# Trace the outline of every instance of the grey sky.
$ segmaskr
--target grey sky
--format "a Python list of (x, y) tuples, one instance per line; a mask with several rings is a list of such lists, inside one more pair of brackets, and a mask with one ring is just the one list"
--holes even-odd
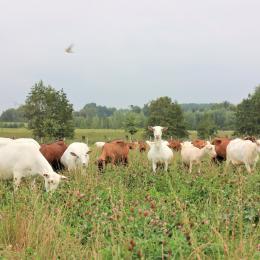
[[(126, 107), (131, 104), (142, 105), (150, 100), (166, 94), (179, 102), (216, 102), (227, 100), (237, 103), (256, 87), (260, 82), (260, 0), (254, 0), (129, 0), (77, 0), (73, 1), (59, 0), (0, 0), (0, 36), (1, 40), (0, 57), (0, 90), (0, 110), (22, 104), (31, 86), (40, 79), (58, 89), (63, 88), (76, 109), (89, 102), (118, 107)], [(64, 49), (71, 43), (75, 43), (75, 54), (65, 54)]]

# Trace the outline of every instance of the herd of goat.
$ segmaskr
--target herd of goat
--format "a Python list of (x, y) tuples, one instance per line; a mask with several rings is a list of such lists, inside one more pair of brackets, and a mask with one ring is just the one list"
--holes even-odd
[[(164, 165), (164, 170), (167, 171), (169, 165), (173, 158), (173, 150), (180, 151), (181, 158), (183, 165), (188, 165), (191, 174), (194, 165), (198, 165), (198, 172), (200, 173), (201, 167), (201, 163), (204, 157), (209, 157), (216, 161), (221, 161), (226, 160), (227, 167), (230, 162), (234, 165), (244, 164), (249, 174), (254, 170), (259, 157), (260, 149), (260, 141), (252, 137), (248, 137), (243, 139), (237, 138), (232, 140), (228, 138), (216, 138), (211, 142), (202, 140), (188, 141), (181, 142), (177, 140), (172, 140), (166, 141), (162, 139), (163, 132), (167, 131), (167, 127), (155, 126), (149, 128), (153, 133), (154, 137), (154, 141), (127, 142), (120, 140), (116, 140), (108, 142), (96, 142), (95, 145), (102, 150), (97, 162), (98, 169), (102, 171), (108, 163), (115, 165), (119, 164), (128, 165), (128, 160), (129, 150), (139, 147), (139, 152), (144, 152), (148, 150), (147, 157), (152, 163), (153, 172), (156, 172), (159, 164)], [(66, 145), (63, 140), (48, 144), (40, 144), (32, 138), (24, 138), (14, 139), (1, 137), (0, 140), (0, 179), (5, 180), (12, 179), (14, 183), (14, 189), (18, 188), (22, 178), (26, 177), (39, 175), (44, 178), (46, 191), (51, 191), (57, 188), (61, 180), (67, 179), (67, 176), (56, 173), (64, 169), (71, 171), (81, 167), (87, 167), (89, 162), (89, 155), (91, 151), (86, 143), (76, 142)]]

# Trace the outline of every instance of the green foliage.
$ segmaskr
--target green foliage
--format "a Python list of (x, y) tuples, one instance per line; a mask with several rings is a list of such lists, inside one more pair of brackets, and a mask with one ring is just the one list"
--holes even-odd
[(53, 137), (57, 138), (62, 137), (72, 137), (74, 133), (72, 114), (73, 109), (71, 104), (69, 102), (66, 95), (63, 90), (57, 91), (50, 86), (44, 86), (43, 82), (41, 81), (32, 87), (31, 91), (27, 97), (24, 108), (25, 112), (25, 115), (28, 120), (28, 127), (33, 130), (34, 135), (38, 137)]
[(16, 109), (14, 108), (6, 109), (8, 110), (3, 111), (0, 117), (0, 121), (9, 122), (25, 122), (26, 120), (24, 113), (24, 108), (25, 107), (21, 106), (20, 107)]
[(237, 106), (236, 119), (236, 132), (240, 134), (249, 135), (260, 135), (260, 86), (258, 86), (253, 94), (254, 95), (249, 95), (247, 99), (245, 99)]
[[(206, 114), (210, 116), (218, 130), (232, 130), (236, 129), (237, 133), (248, 135), (260, 135), (260, 116), (259, 86), (253, 95), (250, 95), (239, 104), (238, 107), (226, 101), (219, 103), (200, 104), (192, 103), (178, 105), (177, 102), (172, 102), (168, 96), (157, 102), (167, 105), (150, 114), (150, 105), (155, 106), (153, 102), (146, 104), (142, 107), (131, 105), (129, 109), (118, 109), (111, 107), (101, 106), (94, 103), (87, 104), (80, 110), (73, 113), (73, 121), (69, 119), (71, 126), (73, 125), (78, 128), (107, 129), (125, 129), (125, 123), (130, 112), (136, 115), (138, 123), (137, 128), (143, 128), (150, 124), (161, 122), (160, 124), (174, 123), (167, 135), (182, 137), (186, 135), (185, 129), (194, 130), (201, 128), (200, 124)], [(64, 128), (61, 124), (54, 126), (57, 118), (52, 118), (47, 122), (42, 121), (43, 115), (39, 113), (37, 123), (38, 126), (37, 135), (42, 137), (46, 132), (49, 136), (51, 131), (55, 128), (55, 135), (60, 133), (63, 134), (64, 130), (57, 130), (56, 128), (60, 126)], [(26, 122), (24, 107), (22, 106), (16, 109), (12, 108), (3, 112), (0, 118), (0, 121), (7, 122)], [(38, 89), (38, 96), (45, 95)], [(30, 117), (33, 112), (27, 110)], [(71, 113), (68, 111), (68, 117), (71, 117)], [(44, 134), (43, 132), (44, 126), (46, 129)], [(36, 123), (31, 122), (29, 126)], [(44, 84), (41, 81), (38, 85)], [(164, 113), (166, 117), (162, 116)]]
[(142, 111), (142, 109), (138, 106), (130, 105), (131, 111), (135, 113), (141, 113)]
[(209, 114), (212, 118), (213, 119), (215, 124), (219, 130), (229, 130), (234, 129), (235, 125), (235, 112), (236, 108), (235, 105), (229, 103), (229, 102), (226, 101), (221, 103), (203, 104), (182, 104), (181, 106), (184, 112), (184, 116), (186, 125), (187, 125), (188, 129), (193, 130), (197, 129), (198, 127), (199, 122), (201, 121), (205, 114)]
[(198, 130), (197, 128), (198, 137), (203, 139), (211, 137), (215, 135), (217, 131), (217, 128), (214, 121), (212, 116), (209, 114), (205, 114), (202, 118), (198, 124)]
[[(138, 118), (138, 127), (142, 128), (147, 126), (147, 122), (149, 114), (149, 104), (145, 104), (142, 108), (131, 104), (129, 109), (117, 109), (112, 107), (100, 106), (94, 103), (90, 103), (85, 105), (82, 109), (73, 113), (73, 124), (76, 128), (107, 129), (125, 129), (125, 120), (129, 112), (135, 113)], [(193, 103), (189, 104), (180, 104), (181, 108), (184, 112), (183, 115), (186, 128), (190, 130), (195, 130), (198, 128), (198, 124), (201, 120), (205, 113), (210, 114), (219, 130), (227, 130), (234, 129), (235, 125), (235, 106), (226, 101), (221, 103), (203, 104), (197, 104)], [(3, 112), (0, 118), (0, 121), (13, 122), (26, 122), (26, 118), (24, 116), (24, 108), (22, 106), (16, 109), (11, 108)]]
[(124, 124), (124, 128), (127, 133), (129, 133), (132, 137), (136, 132), (137, 134), (138, 129), (139, 128), (137, 128), (139, 124), (137, 114), (133, 112), (129, 112), (126, 116)]
[(84, 106), (80, 111), (76, 112), (74, 112), (74, 122), (76, 127), (85, 128), (110, 128), (110, 124), (109, 119), (113, 114), (116, 110), (116, 108), (108, 108), (105, 106), (99, 106), (94, 103), (89, 103)]
[[(181, 108), (180, 105), (179, 106), (177, 102), (172, 102), (171, 98), (167, 97), (161, 97), (151, 102), (148, 107), (148, 119), (147, 126), (152, 126), (159, 125), (164, 127), (168, 127), (168, 129), (163, 136), (186, 137), (188, 133), (187, 133), (184, 121), (183, 113)], [(148, 131), (147, 129), (147, 134), (151, 134)]]
[(130, 112), (134, 114), (137, 122), (137, 127), (144, 127), (145, 121), (146, 123), (146, 118), (143, 113), (141, 107), (131, 105), (129, 109), (122, 109), (110, 108), (103, 106), (98, 106), (94, 103), (86, 104), (83, 109), (78, 112), (74, 112), (74, 121), (75, 127), (79, 128), (106, 129), (125, 129), (125, 123)]

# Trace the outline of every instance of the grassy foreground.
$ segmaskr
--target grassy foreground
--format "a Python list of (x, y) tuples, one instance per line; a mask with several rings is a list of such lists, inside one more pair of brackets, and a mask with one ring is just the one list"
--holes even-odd
[(242, 167), (239, 172), (231, 168), (225, 171), (223, 165), (217, 166), (205, 161), (201, 175), (194, 173), (190, 175), (182, 167), (177, 153), (168, 173), (161, 171), (156, 174), (151, 173), (151, 166), (145, 154), (140, 155), (138, 151), (131, 151), (130, 165), (126, 168), (121, 167), (113, 169), (109, 166), (104, 174), (98, 173), (94, 162), (100, 152), (93, 148), (90, 165), (86, 172), (63, 172), (69, 177), (69, 181), (63, 183), (54, 194), (45, 193), (42, 179), (38, 178), (36, 187), (31, 189), (29, 180), (22, 183), (20, 190), (14, 195), (11, 182), (0, 181), (0, 259), (260, 259), (260, 181), (259, 166), (255, 174), (248, 175)]

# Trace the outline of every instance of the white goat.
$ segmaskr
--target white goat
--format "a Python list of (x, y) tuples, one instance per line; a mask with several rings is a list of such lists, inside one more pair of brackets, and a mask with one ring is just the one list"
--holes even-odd
[(192, 168), (193, 164), (197, 165), (198, 164), (199, 166), (198, 173), (200, 173), (201, 166), (201, 162), (203, 158), (207, 155), (208, 155), (213, 158), (217, 155), (215, 150), (215, 146), (210, 144), (211, 143), (207, 142), (207, 145), (201, 149), (198, 148), (194, 146), (189, 142), (185, 142), (180, 145), (182, 145), (181, 154), (182, 162), (187, 165), (189, 166), (189, 173), (192, 173)]
[(0, 146), (2, 146), (10, 143), (13, 142), (13, 139), (10, 138), (0, 137)]
[(95, 146), (100, 149), (102, 149), (105, 143), (106, 142), (95, 142)]
[(37, 141), (31, 138), (17, 138), (19, 139), (14, 139), (13, 142), (16, 143), (22, 143), (27, 144), (25, 143), (31, 144), (38, 148), (39, 150), (41, 146), (40, 145)]
[(249, 174), (250, 173), (254, 170), (259, 157), (258, 153), (260, 152), (260, 140), (257, 140), (256, 143), (253, 142), (249, 140), (243, 140), (238, 138), (231, 141), (230, 142), (227, 147), (227, 152), (226, 169), (229, 164), (231, 161), (233, 165), (237, 165), (244, 164)]
[(39, 143), (35, 140), (31, 138), (21, 138), (15, 139), (0, 137), (0, 146), (1, 146), (11, 143), (26, 143), (24, 144), (28, 143), (32, 144), (39, 149), (40, 149), (40, 147)]
[(61, 180), (67, 179), (65, 176), (57, 174), (52, 168), (48, 162), (35, 145), (29, 142), (10, 142), (10, 143), (0, 147), (0, 179), (2, 180), (14, 179), (14, 187), (16, 191), (22, 178), (25, 177), (40, 175), (44, 178), (46, 191), (50, 191), (55, 190), (58, 186)]
[(91, 152), (87, 144), (80, 142), (75, 142), (70, 144), (63, 154), (61, 158), (61, 162), (64, 166), (64, 167), (70, 171), (79, 168), (84, 167), (82, 168), (87, 168), (89, 161), (89, 155)]
[[(149, 147), (150, 149), (152, 146), (153, 145), (156, 143), (152, 141), (146, 141), (146, 143)], [(165, 140), (162, 140), (162, 144), (164, 144), (168, 146), (169, 144), (169, 142)]]
[(167, 146), (168, 142), (161, 139), (162, 137), (162, 132), (167, 130), (168, 129), (160, 126), (155, 126), (153, 127), (149, 127), (149, 130), (153, 131), (154, 137), (154, 142), (146, 142), (150, 147), (150, 149), (147, 156), (148, 156), (148, 160), (152, 161), (152, 164), (153, 172), (156, 172), (157, 164), (158, 163), (164, 163), (165, 167), (164, 166), (165, 171), (167, 171), (169, 162), (171, 161), (173, 157), (173, 153), (171, 149)]

